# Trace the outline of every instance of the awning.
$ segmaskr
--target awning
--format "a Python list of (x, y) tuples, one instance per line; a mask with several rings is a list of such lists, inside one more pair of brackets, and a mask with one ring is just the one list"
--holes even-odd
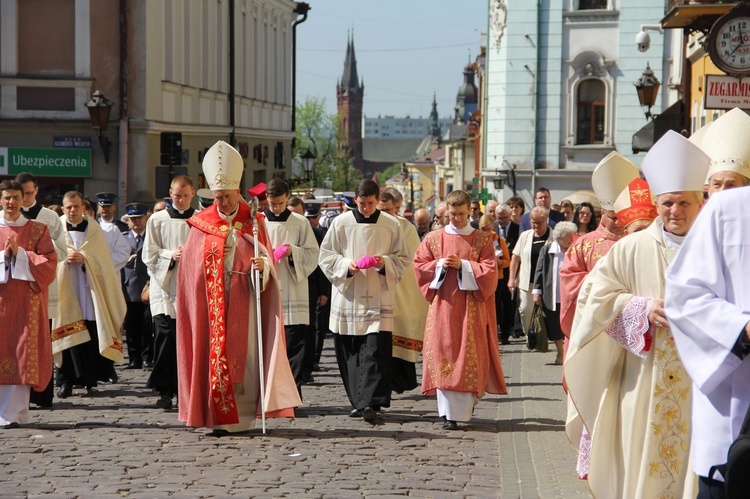
[(682, 101), (677, 101), (648, 123), (634, 134), (632, 140), (632, 147), (633, 153), (648, 152), (655, 142), (656, 142), (669, 130), (673, 130), (679, 133), (683, 127), (682, 110)]

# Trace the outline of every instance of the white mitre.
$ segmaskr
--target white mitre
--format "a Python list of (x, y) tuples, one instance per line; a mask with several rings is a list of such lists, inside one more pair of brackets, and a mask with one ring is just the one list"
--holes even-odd
[(707, 176), (707, 180), (714, 174), (720, 172), (736, 172), (750, 179), (750, 116), (738, 108), (734, 108), (713, 122), (711, 127), (704, 133), (700, 145), (704, 152), (710, 157), (711, 161)]
[[(666, 193), (685, 191), (702, 191), (710, 161), (709, 156), (699, 147), (677, 132), (669, 130), (661, 139), (654, 144), (641, 163), (641, 168), (654, 196)], [(709, 131), (715, 128), (713, 125)], [(705, 135), (703, 143), (705, 146)]]
[(212, 191), (221, 190), (228, 190), (239, 189), (244, 166), (242, 158), (238, 151), (229, 144), (220, 140), (213, 145), (207, 152), (204, 157), (202, 165), (203, 172), (207, 183)]
[(599, 200), (603, 210), (613, 210), (614, 202), (622, 191), (627, 188), (628, 184), (634, 179), (639, 177), (639, 172), (636, 166), (617, 151), (613, 151), (602, 160), (600, 162), (593, 171), (591, 180), (593, 189)]

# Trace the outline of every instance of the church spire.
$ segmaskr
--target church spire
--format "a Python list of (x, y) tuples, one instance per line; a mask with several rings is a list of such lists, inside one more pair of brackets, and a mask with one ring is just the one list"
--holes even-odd
[(430, 114), (431, 122), (429, 128), (430, 135), (431, 135), (439, 140), (441, 136), (441, 129), (439, 123), (439, 118), (437, 108), (436, 93), (434, 93), (431, 113)]
[(353, 33), (348, 33), (347, 47), (346, 52), (343, 75), (340, 84), (342, 88), (359, 88), (359, 83), (353, 37)]

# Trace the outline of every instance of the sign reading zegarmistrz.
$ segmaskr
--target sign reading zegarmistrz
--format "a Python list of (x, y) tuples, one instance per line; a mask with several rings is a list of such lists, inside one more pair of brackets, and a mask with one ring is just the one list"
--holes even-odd
[(92, 177), (92, 153), (90, 149), (27, 148), (0, 147), (0, 175), (7, 175), (14, 176), (22, 172), (29, 172), (36, 176), (59, 177)]
[(704, 109), (721, 109), (728, 110), (738, 107), (746, 110), (750, 109), (750, 77), (739, 78), (731, 76), (719, 75), (705, 75), (705, 96)]

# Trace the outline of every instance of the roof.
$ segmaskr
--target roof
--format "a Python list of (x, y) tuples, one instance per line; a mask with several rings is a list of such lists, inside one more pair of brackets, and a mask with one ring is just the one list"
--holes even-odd
[(385, 163), (389, 162), (393, 163), (407, 161), (418, 156), (417, 151), (423, 140), (422, 138), (410, 138), (406, 139), (400, 138), (396, 139), (392, 138), (365, 138), (363, 141), (363, 159), (367, 161)]

